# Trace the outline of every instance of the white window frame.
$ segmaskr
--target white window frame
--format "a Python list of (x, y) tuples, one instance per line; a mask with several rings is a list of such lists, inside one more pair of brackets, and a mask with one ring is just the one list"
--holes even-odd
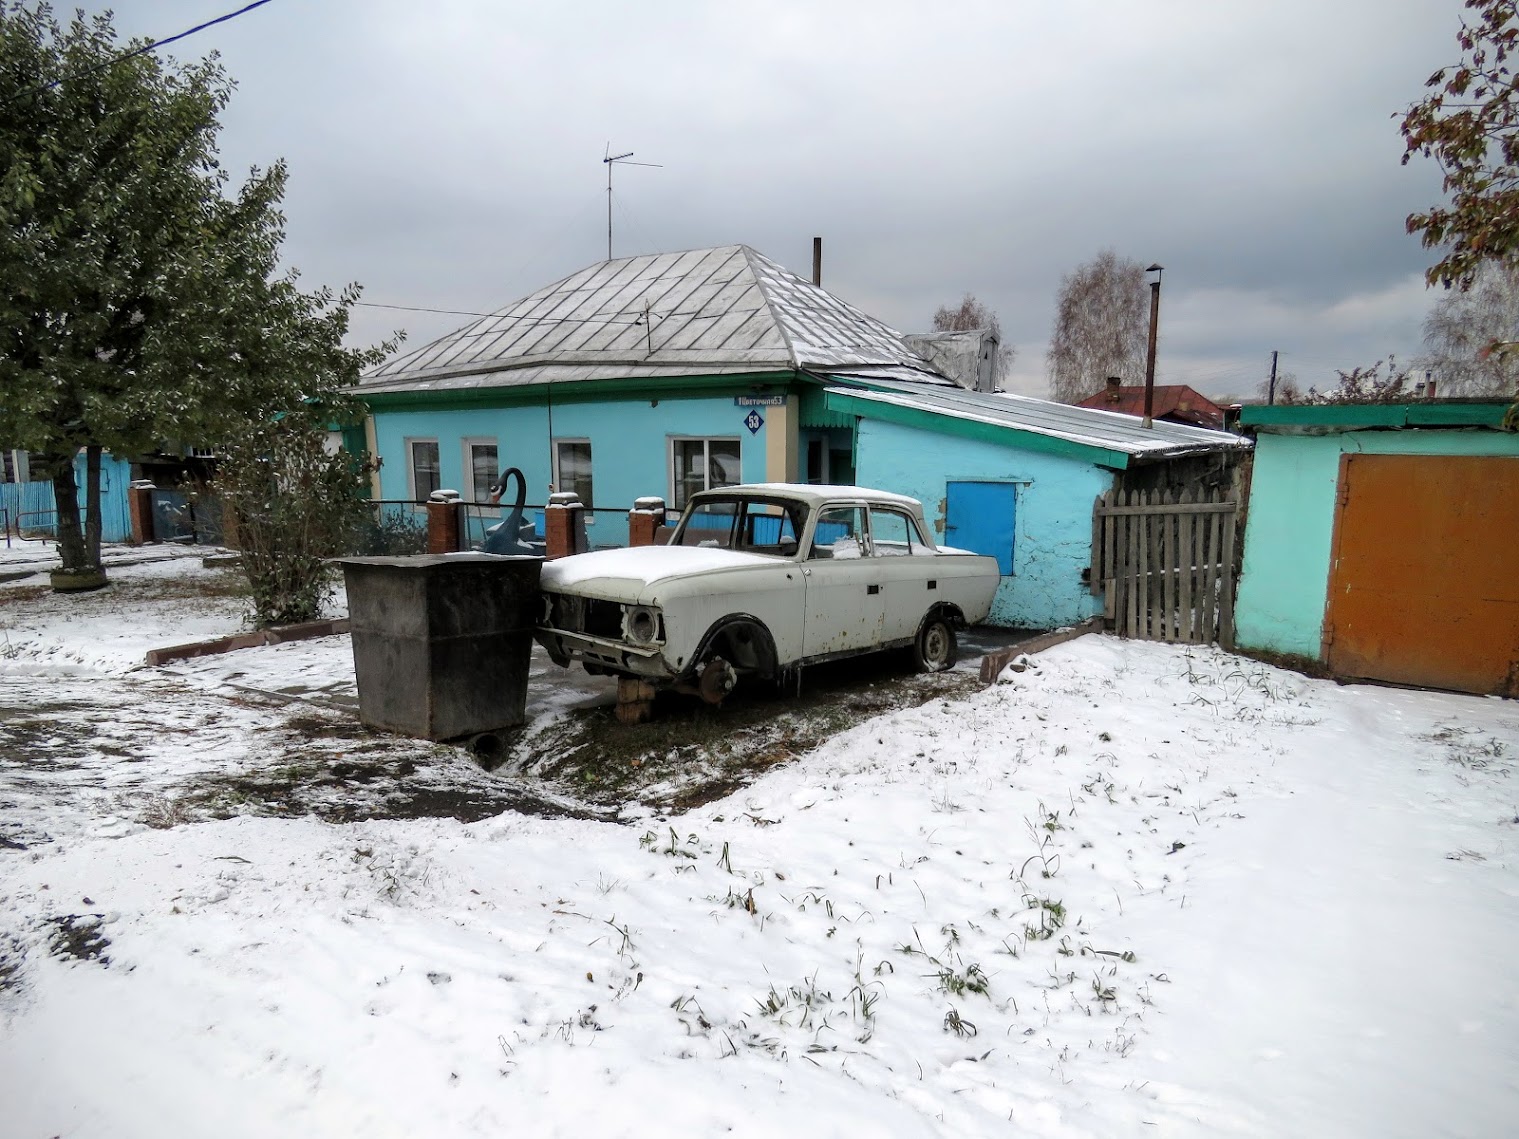
[[(575, 489), (564, 484), (561, 474), (560, 444), (583, 444), (589, 450), (593, 485), (592, 498), (595, 498), (594, 484), (595, 450), (590, 437), (556, 436), (551, 439), (551, 465), (552, 483), (555, 490), (560, 492)], [(583, 504), (588, 508), (584, 515), (585, 521), (588, 525), (595, 523), (595, 501)]]
[(703, 484), (701, 490), (713, 489), (708, 480), (711, 465), (710, 445), (715, 442), (735, 444), (738, 448), (739, 476), (738, 483), (728, 485), (742, 485), (743, 449), (743, 440), (741, 436), (733, 435), (705, 436), (689, 435), (667, 435), (667, 484), (670, 491), (669, 500), (672, 509), (683, 510), (686, 503), (680, 499), (677, 474), (676, 448), (679, 443), (699, 442), (703, 444), (702, 478)]
[(438, 453), (438, 489), (442, 489), (441, 450), (438, 437), (406, 437), (402, 440), (404, 445), (409, 497), (413, 503), (426, 502), (427, 496), (418, 494), (414, 450), (414, 444), (431, 443)]
[(500, 450), (498, 438), (493, 436), (469, 436), (461, 438), (461, 469), (464, 473), (464, 479), (472, 496), (469, 501), (484, 503), (488, 501), (488, 490), (486, 497), (478, 497), (478, 490), (474, 483), (474, 448), (488, 446), (496, 449), (495, 469), (487, 486), (493, 485), (500, 474)]

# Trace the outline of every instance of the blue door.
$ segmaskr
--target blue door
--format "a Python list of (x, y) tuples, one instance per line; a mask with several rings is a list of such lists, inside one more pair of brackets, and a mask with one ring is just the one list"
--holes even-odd
[(1012, 576), (1015, 526), (1016, 484), (996, 482), (949, 482), (947, 486), (947, 511), (944, 544), (997, 558), (1001, 575)]

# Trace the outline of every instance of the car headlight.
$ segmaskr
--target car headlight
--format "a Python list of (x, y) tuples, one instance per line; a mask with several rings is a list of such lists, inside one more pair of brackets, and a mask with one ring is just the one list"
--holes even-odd
[(648, 606), (629, 606), (624, 611), (624, 632), (631, 642), (642, 645), (649, 645), (658, 639), (660, 623), (658, 609)]

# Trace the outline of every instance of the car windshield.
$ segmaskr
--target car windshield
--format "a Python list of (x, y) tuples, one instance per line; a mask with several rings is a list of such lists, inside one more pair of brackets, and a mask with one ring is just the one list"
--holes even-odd
[(784, 557), (795, 556), (806, 517), (806, 506), (793, 501), (737, 497), (703, 498), (689, 506), (670, 544), (711, 548), (719, 548)]

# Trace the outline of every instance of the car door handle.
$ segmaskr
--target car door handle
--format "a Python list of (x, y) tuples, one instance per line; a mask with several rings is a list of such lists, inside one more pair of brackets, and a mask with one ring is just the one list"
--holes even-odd
[(880, 591), (880, 585), (877, 584), (867, 585), (867, 595), (877, 595)]

